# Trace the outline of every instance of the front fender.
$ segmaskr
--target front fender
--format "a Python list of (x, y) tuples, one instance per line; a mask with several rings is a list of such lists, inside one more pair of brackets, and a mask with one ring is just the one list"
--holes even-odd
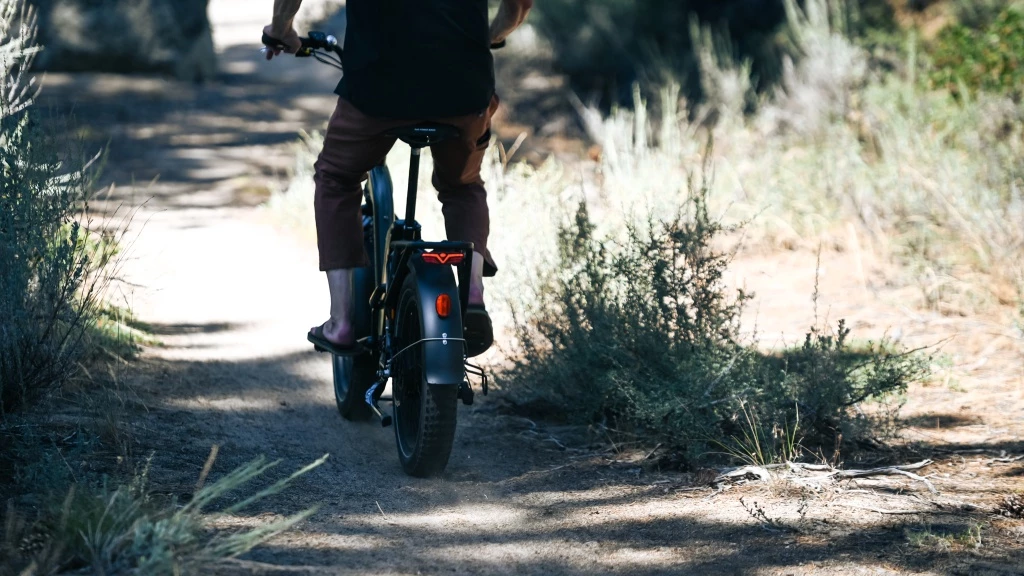
[[(424, 339), (434, 339), (423, 344), (424, 375), (428, 384), (435, 385), (459, 385), (465, 380), (463, 331), (459, 294), (451, 266), (426, 264), (418, 254), (409, 259), (410, 273), (414, 275), (420, 303), (420, 317)], [(436, 312), (436, 300), (442, 294), (447, 294), (451, 300), (451, 310), (448, 318), (441, 318)]]

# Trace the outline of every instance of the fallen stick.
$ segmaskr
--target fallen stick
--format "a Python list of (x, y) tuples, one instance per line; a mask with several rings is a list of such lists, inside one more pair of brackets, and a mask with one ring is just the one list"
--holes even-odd
[(856, 469), (848, 470), (838, 470), (842, 477), (848, 477), (867, 476), (888, 473), (893, 470), (904, 471), (909, 471), (918, 470), (932, 464), (932, 460), (928, 459), (912, 464), (896, 466), (891, 466), (860, 470)]
[(658, 443), (643, 459), (643, 460), (647, 460), (651, 458), (657, 451), (659, 449), (662, 447), (662, 443)]
[(930, 492), (934, 494), (938, 494), (937, 490), (934, 486), (928, 479), (924, 477), (910, 472), (904, 471), (895, 468), (892, 472), (895, 474), (903, 475), (914, 480), (919, 481), (925, 484), (928, 488)]
[(926, 467), (934, 462), (931, 460), (925, 460), (914, 464), (899, 466), (884, 467), (866, 470), (844, 470), (836, 471), (836, 477), (849, 479), (881, 475), (902, 475), (917, 481), (923, 482), (933, 494), (938, 492), (932, 483), (927, 479), (909, 471), (916, 470)]
[(989, 460), (985, 462), (985, 464), (1002, 463), (1013, 463), (1019, 461), (1024, 460), (1024, 455), (1020, 456), (1014, 457), (1006, 457), (994, 458)]
[[(913, 473), (912, 470), (918, 470), (932, 464), (933, 460), (924, 460), (913, 464), (866, 469), (838, 470), (822, 465), (791, 463), (785, 464), (794, 472), (800, 469), (815, 471), (822, 470), (830, 470), (823, 474), (804, 478), (797, 477), (788, 479), (797, 483), (813, 483), (830, 479), (852, 479), (883, 475), (902, 475), (925, 484), (932, 493), (939, 493), (928, 479)], [(735, 481), (753, 476), (762, 481), (766, 481), (771, 478), (771, 474), (765, 467), (755, 466), (744, 466), (720, 473), (713, 481), (716, 484), (729, 480)]]
[(712, 483), (717, 484), (729, 480), (738, 480), (743, 479), (749, 476), (753, 476), (762, 481), (768, 481), (771, 477), (770, 473), (765, 468), (757, 466), (745, 466), (724, 472), (715, 477)]
[(838, 505), (846, 507), (860, 509), (887, 515), (902, 515), (917, 514), (940, 513), (942, 512), (927, 510), (891, 510), (859, 505), (855, 504), (839, 502)]
[(788, 462), (785, 464), (794, 472), (801, 470), (820, 471), (833, 470), (833, 468), (826, 464), (812, 464)]
[[(791, 479), (796, 483), (813, 483), (829, 479), (852, 479), (883, 475), (902, 475), (925, 484), (932, 493), (938, 493), (933, 484), (927, 479), (911, 472), (911, 470), (918, 470), (932, 464), (932, 460), (925, 460), (914, 464), (884, 467), (870, 469), (832, 470), (826, 473), (814, 476)], [(821, 465), (806, 465), (794, 463), (790, 466), (793, 471), (798, 469), (815, 470), (822, 470)]]

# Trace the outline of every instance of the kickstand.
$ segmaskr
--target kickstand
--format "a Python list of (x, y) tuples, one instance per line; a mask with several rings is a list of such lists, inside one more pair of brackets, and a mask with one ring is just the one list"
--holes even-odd
[(471, 363), (468, 360), (464, 362), (467, 374), (471, 374), (480, 378), (482, 386), (482, 394), (487, 397), (489, 388), (488, 383), (489, 383), (487, 375), (481, 367)]

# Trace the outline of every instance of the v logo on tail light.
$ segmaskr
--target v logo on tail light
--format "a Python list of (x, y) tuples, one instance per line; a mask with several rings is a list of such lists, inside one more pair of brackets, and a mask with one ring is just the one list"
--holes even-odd
[(430, 252), (422, 254), (423, 261), (428, 264), (443, 265), (457, 265), (462, 263), (465, 257), (463, 253)]

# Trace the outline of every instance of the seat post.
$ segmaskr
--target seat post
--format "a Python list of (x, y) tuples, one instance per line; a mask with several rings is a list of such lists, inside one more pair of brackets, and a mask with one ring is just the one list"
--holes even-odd
[(413, 146), (411, 150), (411, 154), (409, 174), (409, 184), (406, 211), (405, 225), (408, 230), (413, 227), (415, 219), (415, 209), (417, 198), (418, 177), (421, 153), (422, 147)]

